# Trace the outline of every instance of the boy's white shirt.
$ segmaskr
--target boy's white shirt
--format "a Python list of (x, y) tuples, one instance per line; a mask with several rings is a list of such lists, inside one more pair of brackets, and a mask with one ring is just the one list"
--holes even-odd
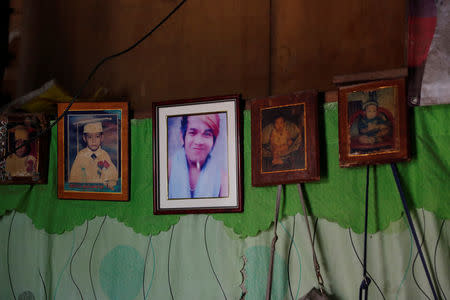
[[(118, 180), (118, 173), (116, 167), (111, 160), (109, 154), (100, 147), (95, 151), (93, 151), (87, 147), (81, 150), (77, 155), (70, 171), (69, 182), (74, 183), (105, 183)], [(108, 167), (100, 167), (98, 162), (108, 163)], [(94, 159), (92, 155), (96, 155)]]

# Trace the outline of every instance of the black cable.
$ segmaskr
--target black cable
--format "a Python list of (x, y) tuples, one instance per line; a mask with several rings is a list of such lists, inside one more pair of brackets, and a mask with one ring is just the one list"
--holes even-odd
[(91, 269), (92, 259), (94, 248), (100, 234), (102, 228), (106, 220), (106, 216), (105, 216), (100, 226), (97, 234), (92, 246), (90, 254), (89, 263), (89, 273), (91, 286), (94, 294), (94, 298), (97, 299), (95, 292), (95, 289), (93, 284), (92, 275)]
[(438, 299), (438, 297), (432, 281), (430, 273), (428, 269), (424, 255), (420, 247), (420, 245), (412, 219), (407, 204), (406, 198), (403, 191), (400, 180), (397, 167), (395, 163), (391, 163), (391, 167), (393, 174), (400, 196), (405, 213), (417, 248), (425, 271), (428, 282), (432, 291), (433, 297), (436, 300)]
[(368, 204), (369, 184), (369, 177), (370, 165), (367, 166), (366, 177), (365, 202), (365, 220), (364, 241), (363, 264), (363, 279), (360, 286), (359, 293), (359, 299), (362, 300), (364, 293), (364, 299), (367, 300), (368, 298), (368, 290), (370, 283), (370, 278), (367, 277), (367, 242), (368, 220), (368, 208), (369, 202)]
[(314, 247), (315, 241), (317, 226), (319, 218), (317, 217), (314, 223), (313, 236), (313, 245)]
[(291, 251), (295, 234), (295, 216), (294, 214), (293, 225), (291, 240), (289, 246), (288, 252), (287, 269), (288, 284), (289, 290), (291, 297), (292, 300), (295, 300), (293, 296), (293, 295), (290, 278), (290, 270), (289, 265), (290, 267), (290, 261)]
[(442, 222), (439, 232), (435, 247), (434, 254), (434, 269), (436, 281), (439, 289), (444, 297), (445, 300), (447, 300), (447, 298), (440, 284), (437, 272), (437, 268), (436, 259), (438, 245), (441, 235), (444, 224), (446, 220), (444, 219)]
[(10, 225), (8, 235), (7, 254), (7, 267), (9, 280), (10, 286), (14, 299), (16, 299), (16, 298), (13, 287), (12, 282), (10, 270), (9, 251), (10, 245), (10, 241), (12, 229), (12, 226), (16, 212), (14, 210)]
[[(362, 261), (359, 256), (355, 246), (353, 240), (351, 232), (351, 231), (350, 227), (348, 230), (351, 243), (353, 250), (357, 258), (361, 265), (361, 266), (363, 265)], [(383, 293), (377, 283), (368, 271), (367, 274), (370, 278), (373, 283), (374, 283), (376, 287), (379, 291), (383, 298), (385, 300), (385, 297)]]
[(74, 258), (84, 242), (88, 231), (88, 225), (89, 221), (86, 221), (86, 227), (84, 235), (79, 245), (72, 256), (70, 263), (70, 267), (69, 270), (70, 276), (79, 293), (80, 297), (82, 300), (84, 299), (82, 293), (80, 289), (76, 283), (73, 277), (72, 270), (72, 266)]
[[(431, 299), (422, 288), (419, 284), (416, 278), (415, 273), (415, 264), (419, 255), (419, 251), (418, 250), (413, 261), (412, 270), (413, 279), (416, 285), (422, 293), (427, 299), (431, 300)], [(423, 229), (424, 235), (423, 233), (422, 240), (420, 246), (420, 248), (422, 248), (425, 240), (425, 233), (426, 227), (424, 210), (422, 208), (423, 220)]]
[(39, 132), (32, 138), (24, 142), (20, 145), (16, 147), (13, 151), (7, 151), (0, 159), (2, 161), (22, 147), (26, 146), (40, 137), (48, 133), (60, 120), (66, 116), (70, 108), (78, 97), (80, 96), (82, 92), (94, 75), (99, 68), (107, 61), (122, 55), (132, 50), (136, 47), (146, 39), (169, 19), (187, 0), (182, 0), (173, 10), (154, 27), (141, 38), (136, 42), (124, 50), (103, 58), (97, 63), (84, 82), (81, 87), (75, 94), (75, 95), (67, 106), (62, 114), (52, 123), (44, 130)]
[(43, 299), (47, 299), (47, 292), (44, 280), (43, 279), (42, 275), (40, 271), (40, 270), (39, 268), (39, 273), (42, 285), (43, 285), (45, 298)]
[(171, 285), (170, 278), (170, 255), (172, 242), (174, 229), (175, 225), (172, 225), (171, 233), (169, 242), (168, 257), (167, 269), (168, 279), (169, 290), (171, 297), (172, 300), (174, 300), (174, 298)]
[(207, 223), (209, 218), (209, 214), (206, 218), (204, 228), (204, 242), (207, 255), (210, 265), (210, 266), (215, 277), (217, 282), (218, 282), (220, 288), (225, 299), (226, 300), (227, 298), (223, 288), (219, 279), (213, 267), (209, 252), (207, 245), (207, 240), (206, 233)]
[(147, 246), (145, 258), (143, 274), (143, 280), (142, 285), (143, 297), (145, 300), (145, 277), (146, 269), (148, 254), (152, 238), (152, 235), (149, 236), (149, 241)]

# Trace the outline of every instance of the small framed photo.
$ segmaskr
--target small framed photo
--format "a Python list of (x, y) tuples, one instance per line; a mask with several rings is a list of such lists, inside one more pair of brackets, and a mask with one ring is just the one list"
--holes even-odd
[(4, 160), (0, 162), (0, 184), (37, 184), (47, 183), (49, 148), (49, 143), (48, 134), (37, 137), (48, 126), (48, 120), (44, 114), (7, 114), (0, 116), (0, 157), (8, 155)]
[(405, 98), (405, 86), (404, 79), (395, 79), (370, 82), (340, 87), (338, 104), (339, 112), (339, 159), (341, 167), (346, 167), (387, 163), (395, 162), (409, 159), (407, 104)]
[[(58, 122), (58, 198), (65, 199), (108, 200), (127, 201), (129, 193), (128, 176), (129, 157), (128, 148), (128, 102), (102, 102), (86, 103), (74, 103), (63, 119)], [(67, 103), (60, 103), (58, 107), (58, 115), (62, 114), (67, 106)]]
[(263, 186), (313, 181), (320, 180), (317, 107), (317, 91), (309, 90), (286, 95), (276, 96), (253, 101), (251, 107), (252, 151), (252, 186)]
[(240, 123), (239, 96), (235, 95), (159, 102), (153, 104), (153, 114), (154, 210), (155, 214), (200, 213), (233, 212), (241, 212), (243, 208), (242, 203), (240, 156)]

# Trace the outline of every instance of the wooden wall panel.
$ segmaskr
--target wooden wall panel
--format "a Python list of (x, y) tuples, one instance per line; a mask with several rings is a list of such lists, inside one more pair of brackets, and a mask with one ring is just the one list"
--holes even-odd
[[(215, 0), (188, 0), (178, 12), (147, 40), (133, 51), (107, 63), (97, 73), (83, 95), (88, 96), (100, 87), (108, 88), (110, 96), (115, 98), (126, 97), (134, 110), (151, 111), (151, 102), (165, 100), (236, 93), (241, 93), (244, 98), (267, 96), (269, 77), (269, 1), (251, 0), (244, 1), (238, 0), (219, 1)], [(22, 94), (37, 88), (49, 79), (54, 78), (72, 94), (80, 87), (92, 67), (103, 57), (124, 49), (137, 40), (162, 19), (179, 1), (170, 0), (72, 1), (49, 0), (45, 1), (27, 1), (26, 35), (24, 45), (22, 75), (24, 79), (19, 88)]]
[[(100, 87), (108, 88), (110, 98), (127, 98), (131, 103), (131, 109), (150, 113), (151, 103), (155, 101), (236, 93), (241, 93), (244, 99), (256, 98), (313, 88), (321, 91), (333, 89), (332, 78), (337, 75), (393, 69), (405, 66), (406, 1), (376, 0), (311, 1), (303, 0), (231, 0), (225, 1), (188, 0), (184, 6), (152, 36), (132, 52), (109, 62), (99, 70), (83, 94), (84, 98), (91, 95)], [(24, 30), (21, 45), (18, 96), (37, 88), (50, 79), (55, 79), (72, 95), (79, 88), (93, 66), (103, 57), (124, 49), (142, 36), (180, 2), (174, 0), (66, 1), (51, 0), (43, 1), (27, 0), (24, 6)]]
[(333, 89), (332, 78), (337, 75), (376, 71), (397, 68), (406, 66), (405, 54), (406, 40), (406, 1), (377, 0), (308, 1), (304, 0), (278, 0), (272, 2), (272, 47), (271, 86), (272, 94), (282, 94), (298, 90), (313, 88), (323, 90)]
[[(6, 62), (5, 69), (0, 69), (5, 72), (0, 74), (3, 78), (0, 79), (0, 106), (7, 103), (16, 97), (16, 91), (18, 79), (19, 61), (18, 56), (19, 58), (21, 40), (23, 16), (23, 0), (11, 0), (9, 1), (3, 1), (1, 14), (5, 19), (0, 20), (0, 24), (5, 25), (4, 22), (9, 21), (8, 32), (6, 32), (6, 28), (1, 28), (5, 30), (5, 36), (6, 40), (1, 40), (2, 43), (7, 42), (1, 45), (1, 63)], [(5, 14), (9, 14), (9, 18), (5, 18)], [(7, 53), (3, 53), (4, 49)]]

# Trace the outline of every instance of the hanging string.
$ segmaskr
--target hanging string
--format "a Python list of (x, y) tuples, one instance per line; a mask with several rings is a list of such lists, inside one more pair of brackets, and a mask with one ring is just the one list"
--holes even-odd
[(108, 61), (124, 54), (134, 49), (135, 48), (152, 34), (170, 18), (187, 0), (182, 0), (174, 9), (155, 26), (141, 38), (133, 44), (127, 48), (119, 52), (103, 58), (97, 63), (88, 76), (80, 88), (67, 106), (62, 114), (56, 118), (56, 120), (49, 125), (46, 129), (39, 132), (32, 138), (24, 142), (20, 145), (16, 147), (11, 151), (7, 151), (4, 155), (0, 156), (0, 162), (6, 159), (10, 154), (15, 153), (19, 149), (30, 144), (43, 135), (48, 134), (52, 127), (54, 127), (60, 120), (66, 116), (71, 106), (72, 106), (76, 99), (78, 99), (82, 92), (85, 88), (96, 72), (104, 63)]
[(364, 243), (363, 266), (363, 279), (360, 286), (359, 295), (359, 299), (361, 300), (363, 296), (363, 294), (365, 294), (364, 299), (367, 300), (368, 298), (368, 290), (371, 280), (369, 276), (367, 274), (367, 238), (368, 216), (368, 204), (369, 182), (369, 173), (370, 167), (368, 164), (366, 174), (365, 206), (365, 222)]
[(313, 258), (313, 262), (316, 274), (316, 276), (320, 291), (322, 295), (325, 295), (323, 278), (320, 272), (320, 266), (318, 262), (316, 254), (313, 240), (308, 219), (308, 214), (306, 209), (306, 205), (303, 194), (301, 184), (297, 184), (297, 188), (299, 195), (301, 204), (303, 211), (304, 216), (307, 227), (308, 235), (309, 237), (312, 250)]
[(437, 268), (436, 259), (438, 246), (440, 239), (442, 231), (444, 225), (446, 220), (444, 219), (440, 228), (434, 251), (434, 273), (438, 287), (445, 300), (447, 300), (447, 298), (441, 286), (439, 281), (439, 277), (437, 272)]
[(416, 232), (407, 204), (405, 196), (401, 186), (397, 167), (395, 163), (391, 163), (391, 167), (395, 180), (398, 189), (403, 205), (405, 213), (407, 217), (410, 228), (414, 238), (415, 242), (417, 248), (424, 268), (429, 284), (433, 294), (434, 299), (437, 300), (438, 298), (433, 284), (431, 278), (420, 244)]
[[(363, 265), (363, 263), (357, 251), (352, 237), (351, 230), (349, 227), (348, 230), (349, 237), (353, 251), (358, 260), (361, 265), (362, 267)], [(373, 282), (380, 293), (383, 299), (384, 300), (386, 299), (380, 287), (377, 283), (373, 276), (367, 271), (367, 275), (370, 277), (371, 281), (372, 282)]]
[[(431, 299), (422, 288), (419, 284), (416, 278), (415, 271), (415, 264), (419, 256), (419, 252), (418, 250), (413, 261), (412, 270), (413, 279), (416, 285), (422, 294), (429, 300), (431, 300)], [(422, 242), (421, 240), (420, 247), (422, 248), (425, 241), (426, 225), (424, 211), (422, 207), (422, 213), (423, 219), (422, 219), (423, 229)], [(411, 235), (412, 237), (412, 233), (410, 233)]]
[[(7, 138), (8, 131), (7, 133), (7, 119), (5, 118), (0, 118), (0, 155), (4, 156), (5, 155), (3, 154), (7, 152), (6, 146)], [(0, 159), (0, 181), (2, 181), (6, 180), (6, 162), (4, 159)]]
[[(290, 261), (292, 246), (294, 241), (295, 233), (295, 216), (294, 214), (292, 232), (292, 236), (290, 236), (290, 241), (288, 251), (288, 256), (287, 254), (288, 259), (287, 261), (287, 265), (290, 266)], [(293, 296), (293, 295), (290, 277), (290, 269), (288, 266), (287, 271), (287, 276), (288, 286), (290, 294), (292, 300), (295, 300)], [(289, 234), (286, 229), (285, 231), (289, 236)], [(281, 225), (283, 225), (282, 222)]]
[(281, 197), (282, 185), (278, 185), (276, 205), (274, 223), (274, 236), (272, 240), (271, 249), (271, 253), (269, 269), (266, 292), (266, 300), (270, 300), (271, 298), (272, 279), (273, 269), (275, 250), (275, 246), (278, 238), (277, 233), (277, 228), (279, 212), (280, 204)]

